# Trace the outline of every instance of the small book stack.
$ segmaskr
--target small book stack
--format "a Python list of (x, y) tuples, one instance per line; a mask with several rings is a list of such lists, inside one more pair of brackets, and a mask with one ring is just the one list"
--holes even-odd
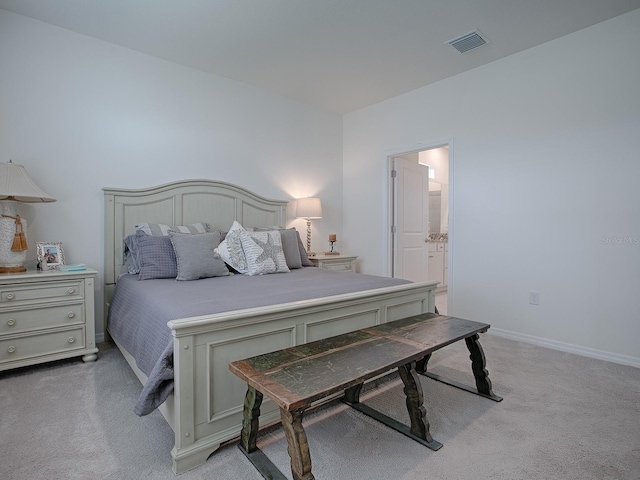
[(68, 265), (59, 265), (58, 264), (57, 269), (61, 271), (70, 271), (68, 272), (75, 271), (82, 271), (86, 270), (86, 265), (84, 264), (70, 264)]

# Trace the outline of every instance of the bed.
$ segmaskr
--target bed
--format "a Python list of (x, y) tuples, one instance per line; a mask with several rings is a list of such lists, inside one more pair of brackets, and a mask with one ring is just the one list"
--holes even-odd
[[(403, 283), (387, 279), (383, 286), (366, 286), (366, 277), (359, 274), (323, 271), (310, 267), (291, 271), (291, 274), (266, 275), (249, 280), (240, 275), (183, 282), (172, 280), (161, 283), (167, 288), (184, 289), (175, 293), (182, 298), (195, 294), (195, 287), (216, 290), (220, 287), (244, 289), (246, 281), (257, 282), (251, 288), (266, 292), (277, 282), (286, 280), (302, 286), (295, 300), (273, 294), (272, 302), (263, 302), (247, 294), (254, 302), (240, 306), (234, 304), (213, 313), (203, 309), (186, 309), (172, 312), (157, 330), (165, 330), (169, 339), (172, 364), (171, 394), (157, 407), (174, 431), (175, 443), (171, 452), (174, 472), (180, 473), (200, 465), (224, 442), (238, 437), (241, 427), (245, 385), (227, 370), (231, 361), (312, 341), (417, 314), (435, 311), (435, 282)], [(285, 227), (287, 201), (269, 200), (237, 186), (213, 180), (185, 180), (143, 189), (104, 188), (105, 222), (105, 326), (119, 278), (119, 289), (124, 289), (127, 281), (133, 286), (150, 285), (156, 281), (132, 283), (124, 261), (124, 239), (135, 231), (135, 226), (146, 222), (170, 225), (187, 225), (205, 221), (212, 229), (226, 231), (235, 221), (247, 227)], [(109, 333), (146, 390), (150, 368), (142, 368), (120, 332), (115, 335), (110, 329)], [(260, 424), (265, 425), (279, 421), (279, 411), (275, 405), (265, 401), (261, 410)], [(328, 275), (338, 275), (348, 285), (350, 274), (365, 279), (364, 290), (355, 290), (340, 286)], [(280, 289), (287, 292), (295, 288), (284, 286)]]

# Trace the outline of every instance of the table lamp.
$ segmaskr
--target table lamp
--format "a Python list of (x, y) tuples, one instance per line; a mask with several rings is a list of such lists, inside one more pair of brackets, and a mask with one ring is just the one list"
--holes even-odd
[(19, 215), (18, 210), (20, 202), (28, 203), (55, 202), (56, 200), (43, 191), (29, 175), (23, 166), (10, 161), (0, 164), (0, 203), (2, 210), (0, 217), (0, 273), (14, 273), (26, 271), (25, 265), (28, 247), (26, 237), (27, 225), (26, 220)]
[(315, 252), (311, 252), (311, 219), (315, 219), (322, 218), (322, 211), (321, 202), (319, 198), (308, 197), (306, 198), (297, 199), (296, 212), (296, 216), (299, 218), (305, 218), (307, 221), (307, 256), (315, 256)]

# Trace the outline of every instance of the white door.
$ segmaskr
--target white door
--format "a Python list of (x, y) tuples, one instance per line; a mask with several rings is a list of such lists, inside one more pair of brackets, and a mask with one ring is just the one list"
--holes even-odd
[(400, 158), (392, 158), (393, 192), (393, 276), (416, 282), (428, 281), (428, 230), (429, 220), (428, 216), (429, 188), (429, 167), (416, 162)]

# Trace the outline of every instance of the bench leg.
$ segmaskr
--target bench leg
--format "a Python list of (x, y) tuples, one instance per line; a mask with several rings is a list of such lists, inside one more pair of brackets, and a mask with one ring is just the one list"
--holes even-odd
[(245, 397), (240, 445), (245, 452), (250, 453), (256, 450), (256, 443), (259, 427), (259, 421), (260, 409), (263, 398), (263, 394), (249, 385)]
[(416, 370), (419, 374), (423, 374), (423, 375), (427, 373), (427, 365), (429, 361), (432, 354), (427, 354), (426, 356), (416, 362)]
[(465, 339), (466, 344), (470, 354), (470, 358), (472, 362), (472, 369), (475, 379), (477, 389), (479, 394), (483, 395), (496, 401), (502, 400), (502, 398), (494, 394), (492, 390), (492, 385), (486, 369), (486, 359), (482, 348), (479, 342), (479, 333)]
[(311, 472), (311, 461), (307, 437), (302, 425), (302, 421), (303, 411), (296, 411), (290, 412), (280, 409), (282, 423), (288, 445), (288, 451), (291, 461), (291, 469), (294, 480), (314, 480), (315, 478)]
[(405, 385), (404, 391), (407, 396), (406, 402), (411, 420), (411, 427), (408, 426), (360, 402), (359, 397), (362, 386), (361, 384), (346, 389), (341, 401), (364, 414), (399, 432), (417, 442), (433, 450), (437, 450), (441, 448), (442, 444), (432, 438), (429, 432), (429, 424), (426, 418), (426, 412), (423, 405), (423, 395), (421, 386), (416, 376), (415, 363), (398, 367), (402, 379)]
[(432, 379), (446, 384), (492, 400), (498, 402), (502, 401), (503, 398), (493, 393), (491, 385), (486, 368), (486, 360), (481, 346), (479, 342), (479, 335), (476, 334), (464, 339), (470, 352), (470, 358), (472, 362), (472, 370), (475, 378), (476, 388), (456, 381), (444, 378), (434, 373), (427, 371), (426, 364), (428, 360), (428, 356), (421, 360), (423, 366), (418, 365), (416, 369), (418, 373)]
[(360, 403), (360, 395), (363, 385), (362, 383), (349, 388), (344, 391), (344, 395), (342, 401), (350, 405)]
[(426, 410), (423, 404), (423, 393), (421, 385), (415, 369), (415, 363), (402, 365), (397, 368), (401, 379), (404, 384), (404, 392), (406, 396), (406, 404), (410, 419), (411, 424), (410, 433), (429, 442), (434, 442), (429, 430), (429, 423), (426, 414)]
[(256, 445), (259, 427), (259, 422), (260, 408), (263, 398), (263, 394), (249, 385), (245, 397), (241, 435), (238, 447), (264, 478), (274, 480), (286, 480), (286, 478), (261, 450)]

